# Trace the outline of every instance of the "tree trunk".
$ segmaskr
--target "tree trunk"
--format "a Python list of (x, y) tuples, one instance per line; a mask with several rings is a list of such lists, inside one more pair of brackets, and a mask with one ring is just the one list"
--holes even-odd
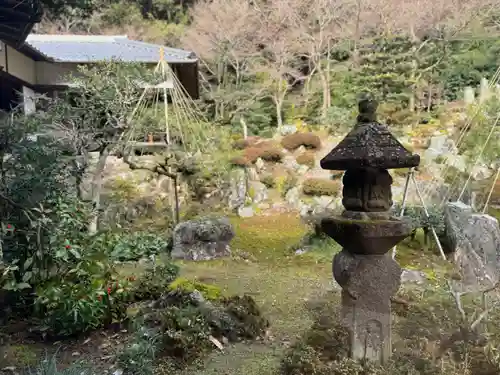
[(102, 184), (103, 173), (109, 153), (109, 146), (106, 146), (100, 153), (99, 158), (94, 175), (92, 181), (92, 199), (93, 211), (90, 223), (88, 229), (89, 234), (93, 234), (97, 232), (98, 228), (100, 205), (100, 200), (101, 196)]
[(278, 130), (281, 130), (283, 125), (282, 110), (283, 100), (282, 100), (279, 98), (275, 98), (275, 102), (277, 121), (277, 126)]
[[(330, 91), (329, 87), (328, 78), (326, 75), (325, 71), (320, 67), (318, 69), (318, 75), (319, 75), (322, 87), (323, 104), (322, 105), (322, 120), (326, 119), (329, 106), (330, 106)], [(318, 65), (321, 66), (321, 63)]]
[(414, 59), (412, 62), (411, 78), (410, 78), (412, 83), (411, 87), (411, 91), (408, 105), (411, 112), (414, 112), (415, 108), (415, 100), (417, 85), (415, 81), (414, 83), (416, 76), (416, 72), (418, 65), (416, 60)]
[(247, 125), (243, 117), (244, 116), (240, 116), (240, 122), (242, 126), (243, 136), (244, 139), (247, 139), (248, 135), (248, 130)]

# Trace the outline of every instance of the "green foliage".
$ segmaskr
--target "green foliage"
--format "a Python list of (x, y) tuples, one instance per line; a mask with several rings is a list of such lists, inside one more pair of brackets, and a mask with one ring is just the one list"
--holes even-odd
[(28, 375), (91, 375), (95, 372), (93, 370), (79, 364), (74, 364), (64, 369), (58, 368), (57, 364), (56, 355), (48, 357), (41, 361), (37, 366), (33, 368), (29, 368), (27, 372)]
[(290, 173), (285, 174), (287, 175), (282, 176), (278, 176), (275, 181), (275, 186), (278, 191), (282, 197), (285, 197), (287, 192), (291, 189), (296, 186), (297, 182), (297, 177)]
[(92, 275), (82, 274), (80, 270), (75, 270), (73, 274), (79, 274), (79, 277), (73, 280), (65, 279), (57, 280), (51, 283), (40, 286), (37, 290), (37, 298), (34, 303), (38, 313), (43, 319), (43, 329), (48, 330), (51, 334), (67, 336), (89, 331), (110, 323), (122, 321), (126, 316), (126, 302), (129, 298), (129, 283), (125, 280), (119, 281), (108, 276), (109, 270), (102, 269), (100, 274), (97, 268), (91, 267)]
[(110, 235), (104, 235), (103, 241), (109, 240), (109, 242), (106, 246), (106, 251), (111, 261), (133, 261), (149, 257), (152, 255), (166, 254), (169, 247), (169, 240), (165, 239), (164, 237), (154, 233), (142, 232), (136, 232), (126, 233), (122, 232), (114, 233)]
[(137, 281), (133, 278), (134, 283), (132, 293), (135, 300), (150, 300), (159, 298), (162, 294), (168, 290), (169, 286), (178, 276), (180, 270), (178, 266), (170, 262), (166, 262), (165, 264), (155, 263), (146, 269), (145, 271)]
[(341, 182), (338, 180), (331, 180), (316, 178), (309, 178), (304, 181), (302, 188), (303, 192), (307, 195), (320, 196), (324, 195), (333, 196), (337, 196), (340, 194), (341, 186)]
[(477, 87), (482, 77), (492, 78), (499, 65), (500, 47), (500, 43), (497, 38), (467, 38), (463, 40), (452, 41), (450, 46), (449, 59), (447, 63), (440, 66), (439, 73), (439, 77), (445, 86), (445, 95), (448, 100), (455, 100), (463, 98), (463, 89), (468, 86)]
[(117, 364), (126, 374), (135, 375), (153, 375), (154, 366), (153, 368), (154, 362), (160, 343), (160, 338), (157, 332), (153, 330), (149, 330), (141, 326), (139, 329), (134, 335), (131, 341), (127, 343), (124, 349), (117, 354)]
[(361, 86), (365, 87), (367, 91), (374, 93), (382, 102), (394, 102), (401, 103), (405, 106), (407, 104), (410, 92), (410, 87), (411, 63), (412, 57), (411, 50), (412, 44), (410, 40), (404, 37), (395, 36), (397, 37), (380, 37), (375, 39), (363, 53), (363, 57), (360, 80), (362, 80)]
[(498, 118), (498, 114), (500, 110), (500, 99), (493, 97), (485, 103), (480, 105), (482, 107), (471, 108), (468, 117), (473, 119), (466, 137), (464, 137), (464, 141), (460, 148), (462, 152), (466, 156), (471, 167), (477, 162), (477, 158), (481, 153), (481, 161), (487, 164), (497, 162), (500, 151), (500, 131), (492, 129)]
[[(436, 206), (431, 206), (427, 207), (429, 218), (425, 213), (422, 207), (416, 206), (409, 206), (405, 208), (404, 217), (411, 221), (412, 224), (415, 229), (421, 229), (430, 230), (431, 227), (434, 227), (438, 236), (442, 236), (445, 234), (445, 230), (444, 213), (443, 209)], [(396, 205), (395, 212), (400, 212), (400, 207)]]

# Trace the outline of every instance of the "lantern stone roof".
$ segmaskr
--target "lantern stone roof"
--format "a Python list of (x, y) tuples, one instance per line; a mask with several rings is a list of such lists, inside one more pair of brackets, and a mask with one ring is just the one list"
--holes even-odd
[(387, 126), (376, 121), (376, 111), (377, 105), (375, 101), (371, 99), (364, 99), (359, 102), (359, 109), (358, 122), (355, 126), (341, 142), (328, 154), (321, 160), (320, 164), (323, 169), (330, 170), (344, 170), (364, 168), (378, 168), (385, 169), (408, 168), (419, 166), (420, 160), (419, 155), (413, 154), (408, 150), (392, 135)]

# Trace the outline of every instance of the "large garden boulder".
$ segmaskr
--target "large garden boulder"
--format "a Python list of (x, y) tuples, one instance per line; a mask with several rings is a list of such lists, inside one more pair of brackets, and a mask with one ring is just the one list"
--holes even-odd
[(214, 218), (209, 217), (183, 222), (175, 227), (173, 235), (173, 247), (171, 255), (173, 259), (179, 259), (199, 261), (208, 260), (228, 256), (230, 255), (230, 249), (229, 244), (235, 234), (232, 226), (227, 218)]
[(500, 265), (500, 230), (497, 219), (485, 214), (475, 214), (470, 207), (460, 202), (450, 202), (445, 207), (445, 222), (448, 241), (454, 251), (454, 261), (460, 276), (458, 280), (452, 280), (452, 287), (459, 292), (477, 292), (493, 288), (500, 280), (500, 274), (498, 270)]

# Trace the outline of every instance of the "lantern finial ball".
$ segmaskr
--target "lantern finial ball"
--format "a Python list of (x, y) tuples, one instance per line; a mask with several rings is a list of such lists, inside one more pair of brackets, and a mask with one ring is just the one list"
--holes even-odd
[(376, 112), (378, 107), (378, 103), (376, 99), (372, 95), (368, 93), (362, 93), (360, 97), (358, 104), (359, 115), (358, 116), (358, 122), (363, 123), (372, 122), (376, 122)]

